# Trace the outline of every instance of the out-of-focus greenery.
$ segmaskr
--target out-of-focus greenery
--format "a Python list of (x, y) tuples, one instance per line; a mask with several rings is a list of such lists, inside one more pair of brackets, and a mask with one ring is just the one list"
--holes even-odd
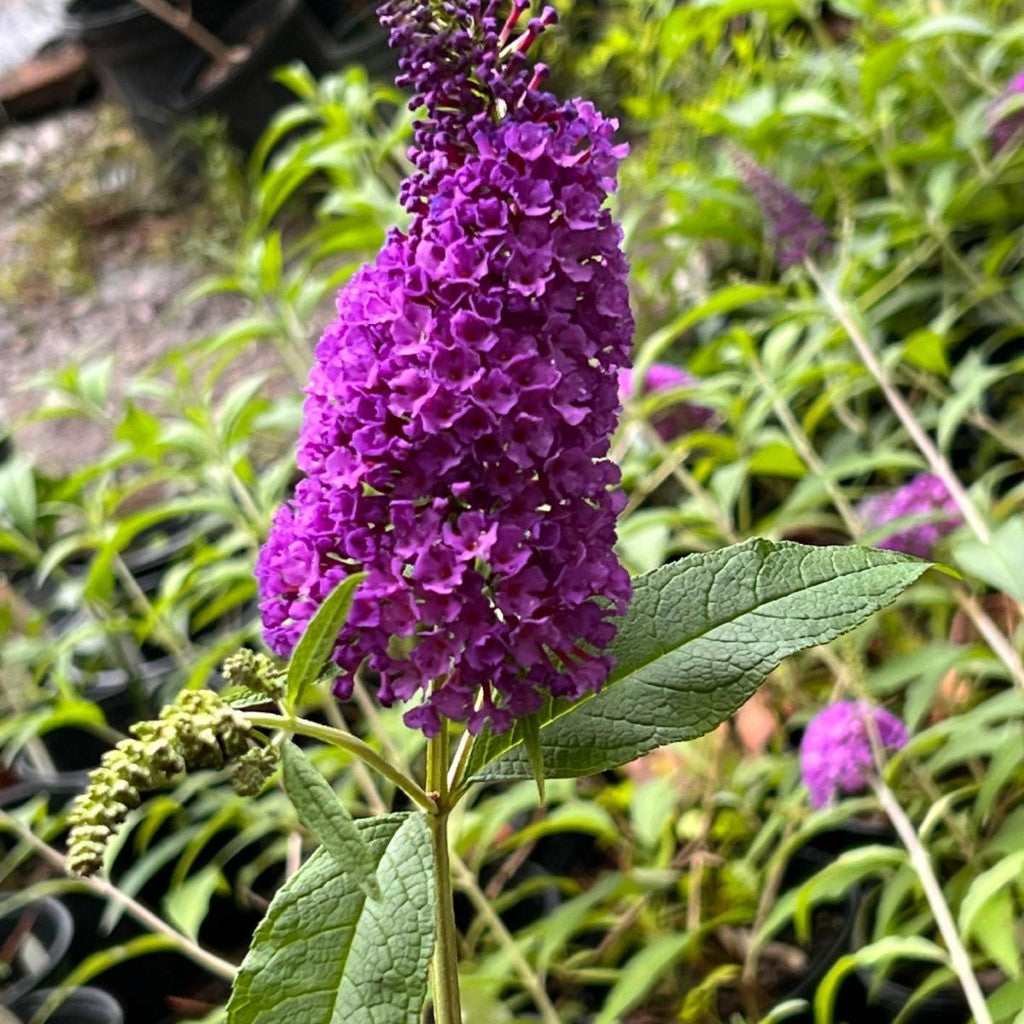
[[(1009, 79), (1024, 67), (1024, 3), (716, 0), (561, 0), (562, 25), (540, 44), (562, 95), (580, 94), (617, 113), (631, 144), (616, 202), (631, 259), (637, 367), (668, 361), (697, 375), (694, 385), (630, 399), (614, 449), (630, 499), (620, 525), (620, 553), (633, 572), (754, 535), (818, 542), (871, 541), (857, 503), (930, 467), (850, 339), (861, 337), (977, 510), (982, 536), (962, 526), (936, 552), (956, 574), (929, 574), (894, 607), (841, 642), (784, 666), (729, 730), (648, 758), (615, 776), (549, 784), (547, 812), (535, 814), (536, 790), (526, 785), (480, 790), (458, 821), (467, 1014), (493, 1022), (534, 1019), (530, 983), (541, 980), (564, 1021), (756, 1021), (765, 1010), (757, 966), (791, 954), (808, 930), (813, 905), (861, 897), (856, 964), (926, 991), (952, 978), (947, 963), (920, 963), (921, 949), (939, 940), (906, 855), (884, 831), (803, 878), (786, 871), (793, 854), (815, 834), (876, 809), (868, 796), (812, 813), (800, 785), (795, 746), (802, 724), (833, 697), (856, 696), (883, 702), (906, 720), (914, 736), (887, 776), (920, 829), (998, 1022), (1012, 1022), (1024, 1001), (1024, 668), (1024, 215), (1024, 138), (996, 153), (989, 140), (990, 110)], [(294, 68), (283, 77), (298, 96), (251, 158), (242, 195), (212, 147), (211, 184), (239, 201), (237, 232), (210, 240), (221, 269), (194, 290), (241, 295), (246, 312), (225, 330), (186, 343), (114, 407), (104, 363), (53, 373), (42, 415), (91, 418), (110, 430), (108, 454), (64, 480), (44, 480), (15, 455), (0, 472), (0, 550), (6, 579), (1, 620), (5, 750), (45, 765), (47, 730), (76, 727), (109, 742), (122, 728), (95, 698), (100, 670), (122, 669), (142, 705), (180, 685), (204, 686), (226, 652), (258, 641), (251, 567), (271, 514), (291, 484), (301, 393), (317, 329), (331, 317), (330, 297), (402, 218), (396, 201), (410, 119), (399, 94), (353, 70), (318, 83)], [(150, 800), (136, 812), (112, 877), (133, 895), (173, 864), (166, 912), (202, 919), (219, 885), (253, 907), (281, 880), (296, 821), (273, 785), (257, 801), (239, 801), (219, 778)], [(762, 212), (744, 188), (724, 144), (743, 148), (798, 195), (829, 228), (835, 245), (815, 266), (778, 270)], [(416, 759), (420, 749), (389, 711), (367, 718), (367, 704), (344, 709), (345, 722), (394, 759)], [(323, 753), (323, 767), (356, 814), (370, 798), (352, 767)], [(674, 435), (651, 425), (682, 399), (714, 411), (701, 425)], [(146, 557), (174, 537), (169, 563), (148, 579)], [(496, 899), (497, 921), (472, 902), (476, 883)], [(55, 836), (60, 808), (35, 818), (38, 834)], [(22, 848), (2, 868), (14, 880), (29, 854)], [(824, 1022), (837, 973), (819, 991)]]

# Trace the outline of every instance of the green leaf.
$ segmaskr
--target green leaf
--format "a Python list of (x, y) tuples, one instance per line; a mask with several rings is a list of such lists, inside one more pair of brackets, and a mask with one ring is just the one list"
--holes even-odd
[(288, 706), (294, 707), (305, 688), (313, 684), (319, 677), (332, 651), (338, 635), (348, 616), (356, 589), (365, 577), (365, 573), (358, 573), (344, 578), (324, 601), (311, 620), (293, 652), (287, 668), (287, 696)]
[(911, 365), (941, 376), (949, 376), (950, 368), (945, 349), (947, 338), (933, 330), (920, 330), (915, 332), (904, 342), (902, 355), (904, 360)]
[(423, 814), (391, 814), (358, 822), (377, 868), (382, 894), (380, 902), (367, 901), (364, 893), (326, 850), (318, 850), (285, 884), (275, 896), (235, 980), (228, 1008), (228, 1024), (417, 1024), (427, 989), (428, 966), (434, 943), (434, 886), (430, 838)]
[(540, 728), (538, 715), (536, 713), (525, 716), (517, 721), (517, 727), (522, 731), (523, 745), (537, 788), (539, 801), (542, 805), (545, 800), (545, 782), (543, 754), (540, 743)]
[[(1024, 850), (1019, 850), (1002, 859), (992, 867), (978, 875), (971, 883), (961, 904), (958, 919), (958, 930), (966, 941), (972, 934), (1008, 975), (1015, 977), (1020, 974), (1020, 955), (1013, 938), (1012, 913), (1009, 902), (1004, 902), (1004, 918), (1008, 916), (1012, 926), (1002, 935), (993, 935), (991, 928), (986, 926), (996, 923), (987, 919), (986, 911), (991, 911), (1007, 887), (1024, 879)], [(994, 946), (986, 940), (991, 936), (997, 941)]]
[(1016, 934), (1017, 918), (1014, 899), (1011, 892), (1004, 890), (987, 902), (976, 914), (973, 931), (973, 939), (991, 961), (1000, 967), (1004, 974), (1011, 978), (1021, 978), (1021, 952)]
[[(610, 651), (616, 662), (603, 691), (574, 705), (564, 701), (550, 702), (540, 714), (542, 747), (547, 778), (580, 776), (612, 768), (663, 745), (700, 736), (730, 716), (786, 656), (830, 640), (851, 629), (888, 604), (927, 569), (929, 564), (890, 552), (853, 547), (811, 547), (788, 542), (753, 540), (725, 549), (692, 555), (634, 580), (634, 597)], [(467, 775), (474, 780), (529, 777), (529, 762), (515, 733), (497, 736), (482, 734), (474, 744)]]
[(285, 788), (301, 819), (335, 860), (340, 868), (349, 873), (371, 898), (379, 901), (381, 893), (375, 874), (376, 866), (364, 836), (357, 826), (355, 821), (339, 801), (336, 793), (324, 777), (294, 743), (287, 742), (282, 747), (282, 765)]
[(968, 35), (982, 37), (992, 36), (992, 29), (988, 24), (972, 16), (952, 13), (930, 17), (914, 23), (902, 33), (903, 38), (910, 41), (919, 42), (927, 39), (951, 35)]
[(1024, 601), (1024, 573), (1020, 572), (1021, 554), (1024, 550), (1024, 516), (1016, 516), (1003, 523), (996, 529), (990, 542), (984, 543), (969, 534), (954, 544), (953, 554), (956, 565), (966, 573), (1021, 601)]
[(595, 1020), (595, 1024), (615, 1024), (659, 983), (665, 972), (683, 953), (694, 937), (689, 933), (665, 936), (652, 942), (643, 948), (626, 964), (606, 1000), (600, 1013)]
[(19, 456), (14, 456), (0, 467), (0, 516), (6, 516), (24, 535), (31, 536), (35, 533), (37, 502), (35, 479), (31, 466), (26, 460)]
[(197, 941), (199, 929), (208, 912), (211, 898), (218, 889), (226, 889), (227, 885), (218, 866), (211, 864), (197, 873), (186, 881), (168, 891), (163, 900), (163, 907), (166, 918), (186, 935), (192, 939)]

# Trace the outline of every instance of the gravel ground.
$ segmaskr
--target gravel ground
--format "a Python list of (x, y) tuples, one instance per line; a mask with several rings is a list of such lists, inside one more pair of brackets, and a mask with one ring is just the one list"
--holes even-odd
[(221, 327), (245, 311), (240, 299), (221, 295), (187, 305), (177, 300), (210, 268), (197, 237), (212, 215), (195, 200), (184, 201), (161, 180), (152, 160), (114, 108), (94, 104), (0, 130), (0, 362), (5, 372), (0, 394), (0, 433), (13, 432), (17, 445), (42, 469), (56, 473), (81, 464), (102, 450), (103, 431), (77, 421), (26, 422), (26, 417), (41, 405), (41, 392), (25, 385), (39, 374), (108, 354), (115, 358), (115, 392), (162, 354)]

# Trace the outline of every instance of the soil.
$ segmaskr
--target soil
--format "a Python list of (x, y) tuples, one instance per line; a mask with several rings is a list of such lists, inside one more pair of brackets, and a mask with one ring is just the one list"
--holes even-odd
[(213, 267), (208, 253), (220, 224), (224, 238), (231, 238), (221, 208), (213, 209), (198, 178), (188, 187), (169, 181), (153, 157), (132, 133), (123, 114), (113, 106), (94, 103), (26, 123), (0, 128), (0, 361), (6, 376), (0, 392), (0, 436), (12, 432), (16, 445), (44, 472), (58, 473), (80, 465), (103, 450), (105, 430), (79, 420), (28, 421), (27, 416), (40, 408), (42, 394), (29, 384), (41, 374), (108, 355), (115, 361), (111, 406), (115, 411), (125, 384), (163, 354), (223, 326), (246, 312), (242, 299), (222, 294), (185, 305), (180, 298)]

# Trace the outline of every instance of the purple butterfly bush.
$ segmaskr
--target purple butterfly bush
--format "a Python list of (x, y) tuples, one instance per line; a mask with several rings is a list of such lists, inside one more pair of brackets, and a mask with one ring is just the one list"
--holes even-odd
[(806, 259), (819, 253), (827, 253), (832, 247), (829, 231), (823, 222), (817, 218), (796, 194), (747, 153), (735, 146), (729, 145), (728, 152), (742, 180), (755, 199), (765, 217), (779, 266), (783, 269), (802, 263)]
[(916, 476), (906, 484), (892, 491), (870, 497), (859, 505), (858, 512), (870, 530), (879, 530), (894, 521), (909, 517), (929, 516), (928, 521), (918, 522), (888, 533), (875, 543), (876, 547), (900, 552), (924, 558), (930, 558), (941, 538), (961, 525), (964, 519), (945, 484), (937, 475), (925, 473)]
[(808, 724), (800, 746), (801, 777), (809, 790), (812, 805), (821, 809), (839, 795), (854, 795), (867, 789), (875, 772), (875, 763), (868, 725), (873, 719), (882, 753), (893, 753), (907, 744), (909, 736), (905, 724), (892, 713), (863, 701), (839, 701), (823, 709)]
[(989, 137), (993, 152), (997, 154), (1007, 147), (1015, 137), (1024, 138), (1024, 71), (1011, 79), (998, 99), (990, 106), (988, 119), (989, 127)]
[[(716, 414), (714, 410), (702, 405), (685, 401), (679, 401), (657, 412), (652, 421), (659, 435), (667, 441), (686, 433), (706, 427), (714, 421)], [(642, 395), (696, 385), (697, 379), (685, 370), (669, 364), (653, 363), (647, 369), (642, 382)], [(619, 372), (619, 397), (624, 402), (636, 396), (635, 372), (630, 368)]]
[(376, 675), (378, 700), (412, 702), (405, 723), (434, 736), (447, 718), (499, 732), (541, 706), (544, 695), (574, 699), (601, 687), (612, 662), (606, 651), (630, 596), (630, 580), (613, 552), (616, 516), (623, 504), (617, 468), (606, 458), (620, 409), (617, 377), (627, 363), (633, 330), (621, 229), (605, 206), (627, 147), (613, 140), (617, 124), (580, 99), (562, 103), (540, 87), (546, 68), (529, 66), (524, 52), (556, 15), (551, 7), (521, 25), (529, 5), (517, 0), (508, 18), (498, 17), (496, 0), (390, 0), (380, 9), (415, 109), (422, 109), (410, 154), (415, 169), (400, 192), (411, 219), (407, 232), (392, 230), (374, 263), (364, 266), (338, 295), (337, 316), (318, 344), (308, 386), (297, 460), (305, 476), (277, 515), (256, 567), (265, 637), (272, 650), (287, 657), (321, 602), (346, 575), (367, 571), (333, 651), (339, 698), (350, 696), (355, 671), (364, 664)]

